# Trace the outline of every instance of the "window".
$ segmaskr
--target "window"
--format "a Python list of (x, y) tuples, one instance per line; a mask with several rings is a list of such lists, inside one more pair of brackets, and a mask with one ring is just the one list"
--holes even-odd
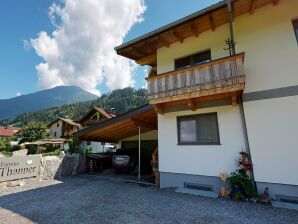
[(185, 116), (177, 118), (178, 126), (178, 145), (213, 145), (220, 144), (219, 133), (218, 126), (217, 113), (210, 113), (208, 114), (202, 114), (191, 116)]
[(59, 123), (57, 123), (57, 127), (59, 127)]
[(54, 137), (56, 137), (57, 133), (55, 131), (54, 133)]
[(91, 145), (91, 141), (87, 141), (86, 144), (86, 145), (90, 146), (88, 145)]
[(205, 51), (193, 54), (189, 56), (188, 56), (178, 59), (175, 60), (175, 70), (177, 70), (189, 67), (200, 64), (207, 62), (211, 60), (211, 51), (209, 50), (207, 50)]
[(295, 36), (296, 36), (297, 44), (298, 42), (298, 18), (294, 19), (293, 18), (292, 22), (294, 30)]
[(91, 117), (91, 120), (99, 120), (99, 114), (97, 113), (95, 114)]

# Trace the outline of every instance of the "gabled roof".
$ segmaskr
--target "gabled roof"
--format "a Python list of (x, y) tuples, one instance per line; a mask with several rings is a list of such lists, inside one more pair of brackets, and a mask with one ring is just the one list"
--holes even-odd
[(81, 119), (80, 118), (78, 122), (81, 123), (88, 119), (89, 119), (97, 112), (99, 112), (104, 117), (107, 119), (111, 119), (112, 117), (116, 116), (116, 113), (114, 112), (108, 111), (101, 108), (96, 107), (92, 107)]
[(49, 127), (53, 125), (53, 124), (58, 122), (59, 120), (63, 121), (68, 124), (70, 125), (79, 127), (79, 124), (68, 118), (57, 118), (49, 124), (46, 126)]
[(81, 140), (91, 140), (103, 142), (116, 142), (122, 139), (132, 136), (137, 135), (139, 130), (139, 125), (142, 132), (146, 132), (152, 130), (157, 130), (157, 115), (155, 111), (151, 105), (146, 105), (107, 120), (100, 123), (78, 131), (78, 132), (74, 133), (74, 136)]
[(3, 137), (11, 137), (21, 130), (21, 128), (14, 127), (4, 126), (0, 126), (0, 136)]
[[(116, 47), (115, 49), (119, 55), (135, 60), (139, 65), (148, 65), (155, 67), (157, 63), (157, 57), (156, 52), (158, 48), (165, 47), (170, 47), (170, 45), (176, 42), (182, 42), (187, 38), (193, 36), (200, 38), (200, 34), (209, 30), (214, 30), (218, 27), (228, 23), (228, 13), (226, 1), (220, 1), (220, 2), (211, 6), (194, 13), (176, 21), (155, 30)], [(255, 10), (269, 4), (277, 5), (280, 0), (231, 0), (232, 2), (233, 17), (237, 17), (247, 13), (253, 14)]]

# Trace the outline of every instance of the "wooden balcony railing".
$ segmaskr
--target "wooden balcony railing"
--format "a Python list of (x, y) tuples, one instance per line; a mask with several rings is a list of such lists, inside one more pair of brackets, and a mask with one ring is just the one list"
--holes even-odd
[(243, 65), (244, 61), (244, 53), (243, 53), (223, 58), (206, 63), (191, 67), (162, 74), (147, 78), (148, 86), (148, 96), (150, 104), (158, 104), (181, 100), (195, 98), (232, 92), (240, 92), (244, 90), (245, 81), (245, 77)]

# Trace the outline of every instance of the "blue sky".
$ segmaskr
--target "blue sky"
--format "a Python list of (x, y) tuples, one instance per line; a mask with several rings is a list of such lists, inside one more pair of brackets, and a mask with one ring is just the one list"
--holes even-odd
[[(51, 22), (49, 16), (49, 7), (56, 1), (50, 0), (30, 0), (26, 1), (14, 0), (1, 0), (0, 15), (1, 36), (0, 47), (0, 78), (1, 82), (0, 95), (0, 99), (15, 97), (17, 92), (24, 94), (34, 92), (39, 90), (38, 83), (38, 75), (35, 67), (44, 60), (37, 55), (35, 50), (31, 48), (30, 50), (24, 48), (24, 40), (30, 40), (30, 38), (37, 38), (39, 31), (46, 31), (49, 35), (55, 30), (55, 26)], [(218, 2), (218, 0), (164, 0), (160, 1), (156, 0), (144, 0), (147, 8), (143, 16), (144, 22), (135, 24), (125, 37), (124, 42), (132, 39), (181, 18), (201, 9)], [(140, 88), (144, 83), (144, 68), (139, 68), (134, 72), (135, 88)], [(108, 88), (103, 84), (97, 86), (101, 93), (108, 91)]]

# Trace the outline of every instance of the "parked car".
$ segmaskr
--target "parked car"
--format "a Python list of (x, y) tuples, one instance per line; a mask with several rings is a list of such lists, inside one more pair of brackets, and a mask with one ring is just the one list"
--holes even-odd
[(87, 171), (91, 172), (99, 170), (110, 169), (112, 166), (112, 155), (111, 153), (99, 154), (89, 153), (91, 154), (86, 154), (86, 165)]
[[(112, 165), (116, 172), (128, 172), (134, 175), (138, 174), (138, 163), (139, 153), (138, 155), (139, 150), (135, 148), (131, 148), (133, 149), (117, 149), (115, 153), (113, 154)], [(151, 157), (152, 156), (147, 154), (149, 153), (145, 153), (147, 149), (141, 149), (141, 173), (151, 174), (152, 170), (150, 163)]]

